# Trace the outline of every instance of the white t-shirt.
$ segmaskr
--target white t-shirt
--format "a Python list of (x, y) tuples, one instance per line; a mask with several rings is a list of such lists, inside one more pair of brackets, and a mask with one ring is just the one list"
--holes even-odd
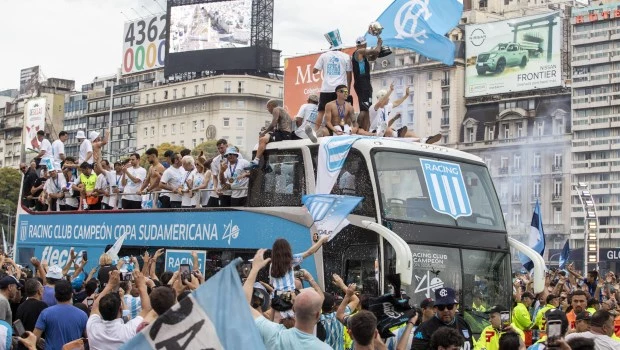
[[(95, 185), (95, 189), (100, 190), (109, 191), (110, 187), (108, 183), (109, 181), (104, 173), (100, 173), (97, 177), (97, 180)], [(109, 196), (102, 196), (102, 203), (109, 204), (110, 198)]]
[(389, 103), (382, 108), (376, 109), (376, 104), (373, 104), (369, 109), (369, 116), (371, 124), (370, 129), (371, 132), (377, 130), (379, 122), (385, 122), (386, 126), (389, 119), (390, 114), (393, 108), (393, 103)]
[[(175, 189), (181, 186), (183, 181), (183, 177), (184, 173), (182, 171), (182, 167), (176, 168), (173, 166), (171, 166), (165, 170), (161, 177), (160, 182), (172, 187)], [(178, 193), (169, 192), (164, 194), (169, 197), (171, 201), (176, 202), (180, 202), (182, 199)]]
[(44, 138), (41, 142), (40, 147), (40, 151), (45, 151), (45, 153), (42, 157), (42, 159), (52, 159), (54, 158), (53, 153), (52, 146), (50, 142), (46, 139)]
[[(220, 154), (213, 159), (211, 166), (212, 178), (215, 176), (219, 179), (219, 174), (220, 164), (222, 159), (222, 155)], [(209, 196), (212, 197), (219, 198), (219, 197), (216, 190), (209, 192)], [(217, 188), (221, 188), (221, 183), (220, 185), (218, 181), (218, 186)], [(214, 188), (212, 185), (212, 189), (217, 189)]]
[(74, 175), (71, 175), (71, 180), (68, 184), (65, 177), (65, 182), (68, 190), (69, 191), (65, 192), (65, 196), (64, 200), (66, 205), (71, 206), (69, 207), (77, 208), (79, 204), (78, 198), (72, 197), (73, 191), (71, 186), (74, 184), (78, 184), (79, 182), (79, 177), (75, 177)]
[(80, 145), (79, 150), (79, 156), (78, 165), (80, 165), (85, 161), (92, 165), (94, 160), (92, 154), (89, 159), (86, 159), (88, 151), (89, 152), (93, 152), (92, 144), (88, 139), (84, 139)]
[[(65, 177), (63, 174), (57, 174), (56, 178), (49, 178), (46, 182), (44, 186), (44, 190), (46, 193), (57, 194), (62, 192), (63, 188), (67, 185)], [(60, 205), (65, 205), (65, 198), (59, 198), (56, 202), (57, 206), (57, 211)]]
[[(183, 177), (183, 184), (182, 182), (183, 189), (183, 193), (181, 203), (182, 206), (191, 206), (195, 204), (193, 204), (193, 200), (192, 198), (194, 194), (194, 192), (185, 192), (191, 189), (189, 187), (187, 184), (188, 181), (193, 183), (195, 181), (196, 175), (196, 170), (195, 168), (190, 171), (186, 171), (184, 176)], [(196, 186), (194, 183), (191, 188), (195, 188)]]
[(109, 188), (108, 190), (111, 195), (109, 198), (108, 205), (112, 207), (112, 208), (116, 208), (117, 204), (120, 199), (118, 195), (114, 194), (114, 188), (118, 187), (119, 189), (122, 188), (121, 180), (123, 175), (117, 175), (115, 170), (110, 170), (105, 172), (109, 184)]
[(129, 193), (130, 195), (125, 195), (121, 198), (124, 199), (134, 201), (141, 201), (142, 199), (140, 195), (131, 195), (132, 194), (136, 193), (141, 189), (142, 183), (145, 179), (147, 174), (146, 169), (141, 167), (135, 168), (130, 166), (127, 170), (128, 173), (139, 180), (136, 184), (127, 176), (126, 177), (127, 182), (123, 189), (125, 194)]
[(330, 51), (321, 54), (314, 67), (314, 68), (322, 71), (323, 80), (321, 88), (321, 92), (326, 93), (335, 93), (335, 88), (339, 85), (347, 85), (347, 72), (352, 72), (352, 65), (350, 56), (338, 50)]
[(137, 327), (143, 322), (143, 318), (139, 316), (125, 323), (120, 318), (110, 321), (104, 321), (98, 314), (93, 314), (88, 319), (86, 327), (86, 331), (88, 335), (88, 341), (91, 349), (104, 350), (114, 350), (118, 349), (137, 334), (136, 331)]
[[(205, 181), (205, 178), (203, 173), (196, 172), (195, 176), (194, 177), (193, 188), (196, 189), (204, 185)], [(202, 192), (194, 191), (191, 203), (192, 206), (196, 206), (199, 204), (203, 205), (203, 201), (200, 199), (204, 197), (203, 194), (206, 192), (200, 191)]]
[(616, 350), (620, 349), (620, 343), (611, 338), (610, 336), (592, 333), (590, 330), (586, 332), (574, 333), (568, 334), (565, 338), (566, 341), (576, 338), (583, 338), (590, 339), (594, 340), (595, 344), (595, 350)]
[[(247, 196), (247, 187), (249, 183), (249, 177), (244, 177), (240, 180), (236, 178), (243, 173), (247, 171), (243, 169), (249, 166), (249, 162), (244, 159), (237, 159), (237, 163), (234, 165), (229, 164), (224, 174), (225, 180), (231, 185), (231, 189), (223, 192), (224, 195), (231, 195), (232, 198), (241, 198)], [(232, 178), (232, 182), (228, 181)], [(244, 189), (237, 189), (242, 188)]]
[[(298, 137), (303, 138), (309, 138), (305, 132), (305, 128), (307, 124), (311, 125), (313, 129), (316, 129), (315, 124), (318, 113), (318, 105), (310, 103), (307, 103), (302, 105), (296, 117), (298, 118), (302, 118), (303, 120), (302, 124), (296, 129), (295, 133)], [(322, 121), (325, 122), (325, 119)]]
[(52, 144), (52, 150), (54, 162), (61, 162), (60, 154), (65, 154), (65, 149), (64, 144), (61, 140), (57, 139)]

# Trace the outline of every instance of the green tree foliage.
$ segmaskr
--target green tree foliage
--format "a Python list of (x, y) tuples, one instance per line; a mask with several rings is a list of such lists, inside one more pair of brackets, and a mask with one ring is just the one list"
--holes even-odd
[(216, 147), (217, 140), (209, 140), (207, 141), (202, 143), (198, 145), (193, 149), (191, 154), (197, 158), (200, 154), (202, 150), (203, 154), (207, 159), (212, 158), (218, 155), (217, 146)]
[[(12, 168), (5, 167), (0, 169), (0, 213), (6, 214), (15, 215), (21, 186), (22, 173), (19, 170)], [(0, 215), (0, 222), (7, 232), (12, 232), (14, 229), (8, 230), (8, 217), (5, 215)], [(15, 226), (15, 218), (12, 218), (11, 224)], [(6, 240), (10, 240), (8, 236)]]

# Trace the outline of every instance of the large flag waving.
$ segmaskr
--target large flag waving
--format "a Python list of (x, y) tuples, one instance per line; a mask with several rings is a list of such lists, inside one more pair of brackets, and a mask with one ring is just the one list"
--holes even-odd
[[(528, 246), (537, 252), (542, 256), (544, 252), (545, 246), (545, 239), (540, 208), (539, 202), (537, 200), (535, 207), (532, 218), (529, 236), (528, 237)], [(533, 262), (529, 258), (524, 255), (520, 253), (519, 258), (523, 266), (529, 271), (531, 271), (533, 267)]]
[[(381, 15), (377, 20), (384, 27), (381, 37), (385, 46), (413, 50), (429, 58), (437, 60), (451, 66), (454, 62), (455, 44), (443, 35), (457, 25), (461, 17), (463, 9), (462, 0), (395, 0)], [(376, 37), (367, 34), (367, 43), (371, 46), (376, 46)]]
[(248, 348), (261, 350), (265, 349), (261, 336), (256, 327), (243, 291), (236, 267), (241, 263), (242, 259), (238, 258), (208, 280), (195, 291), (158, 318), (121, 348), (126, 350), (143, 349), (162, 349), (171, 350), (194, 349), (244, 349)]
[(328, 234), (330, 240), (341, 230), (350, 223), (346, 218), (350, 213), (359, 203), (363, 197), (336, 195), (306, 195), (302, 197), (302, 201), (311, 215), (314, 221), (319, 234)]
[(559, 268), (563, 270), (566, 266), (569, 259), (570, 252), (569, 241), (568, 239), (567, 239), (559, 258)]
[(111, 248), (106, 252), (112, 259), (113, 260), (117, 260), (119, 259), (118, 254), (121, 248), (128, 233), (129, 232), (125, 232), (121, 237), (120, 236)]

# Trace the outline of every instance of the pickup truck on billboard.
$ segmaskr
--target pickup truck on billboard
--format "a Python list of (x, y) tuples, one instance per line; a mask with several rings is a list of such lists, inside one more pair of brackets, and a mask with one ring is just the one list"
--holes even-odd
[(530, 57), (538, 57), (542, 52), (542, 48), (539, 43), (531, 42), (524, 42), (522, 43), (502, 43), (498, 44), (490, 51), (481, 53), (477, 56), (476, 67), (478, 75), (484, 75), (488, 72), (497, 73), (502, 73), (506, 67), (511, 67), (520, 66), (522, 69), (526, 67)]

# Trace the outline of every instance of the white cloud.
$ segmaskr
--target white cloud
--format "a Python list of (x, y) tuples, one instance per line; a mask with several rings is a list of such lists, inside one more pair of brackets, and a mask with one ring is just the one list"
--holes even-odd
[[(95, 77), (115, 73), (121, 64), (123, 25), (128, 17), (132, 19), (138, 17), (137, 12), (142, 15), (161, 12), (160, 6), (165, 7), (165, 0), (2, 0), (0, 4), (0, 45), (2, 52), (0, 71), (0, 90), (8, 88), (18, 88), (20, 69), (40, 64), (44, 76), (76, 80), (77, 87), (89, 82)], [(323, 36), (328, 31), (338, 28), (345, 43), (352, 45), (356, 37), (364, 33), (369, 23), (378, 17), (392, 1), (382, 0), (336, 1), (332, 0), (274, 0), (274, 48), (281, 50), (287, 56), (309, 53), (327, 49), (328, 45)]]

